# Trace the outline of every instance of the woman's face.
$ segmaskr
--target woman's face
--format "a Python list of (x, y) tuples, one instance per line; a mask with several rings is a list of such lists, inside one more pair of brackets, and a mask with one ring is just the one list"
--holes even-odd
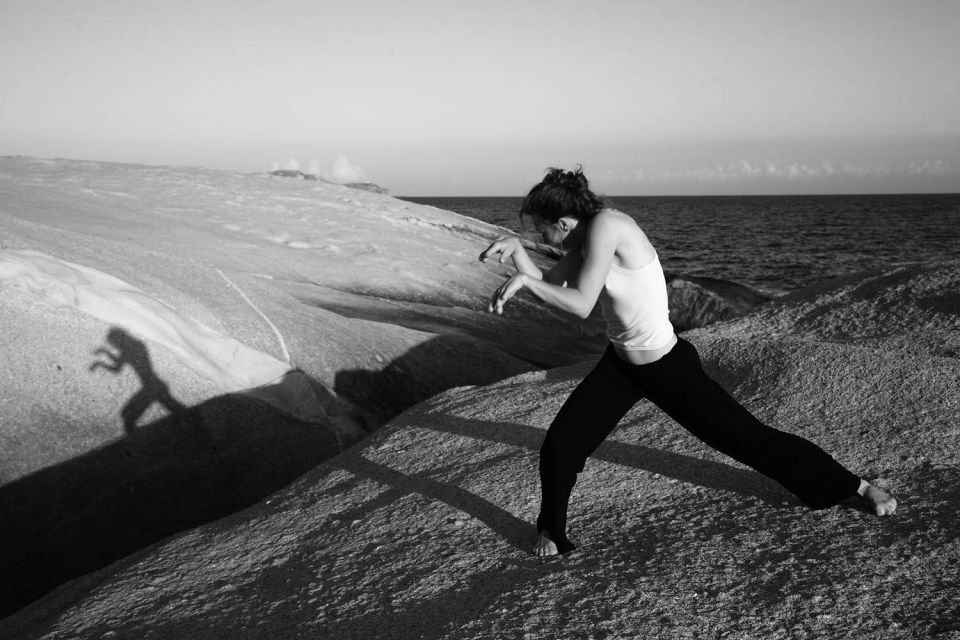
[(544, 243), (559, 247), (562, 247), (563, 241), (570, 232), (568, 226), (561, 221), (549, 222), (538, 216), (534, 215), (531, 217), (533, 225), (536, 231), (541, 234)]

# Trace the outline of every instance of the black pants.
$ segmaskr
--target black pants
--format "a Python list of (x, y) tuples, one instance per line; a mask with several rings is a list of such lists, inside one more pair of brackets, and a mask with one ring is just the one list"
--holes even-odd
[(693, 345), (681, 338), (667, 355), (650, 364), (634, 365), (621, 360), (611, 345), (596, 366), (569, 396), (549, 428), (540, 451), (540, 473), (542, 488), (541, 510), (537, 522), (538, 530), (547, 529), (561, 554), (576, 548), (566, 537), (567, 505), (578, 473), (582, 471), (586, 459), (605, 439), (631, 407), (642, 398), (649, 399), (703, 442), (779, 482), (811, 508), (817, 509), (832, 506), (856, 493), (860, 479), (816, 445), (801, 437), (769, 427), (759, 421), (704, 372), (698, 353)]

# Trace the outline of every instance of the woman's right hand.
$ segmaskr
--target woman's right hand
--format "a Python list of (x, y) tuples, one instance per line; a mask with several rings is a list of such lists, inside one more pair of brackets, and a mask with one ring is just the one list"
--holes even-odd
[(479, 260), (483, 262), (487, 261), (489, 257), (499, 254), (499, 262), (502, 263), (520, 249), (522, 252), (522, 247), (520, 239), (515, 236), (502, 236), (488, 246), (479, 256)]

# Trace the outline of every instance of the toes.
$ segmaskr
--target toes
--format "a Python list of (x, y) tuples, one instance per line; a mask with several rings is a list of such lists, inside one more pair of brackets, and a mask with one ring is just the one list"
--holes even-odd
[(863, 497), (865, 501), (872, 509), (876, 516), (880, 517), (892, 515), (895, 511), (897, 506), (897, 500), (884, 491), (872, 486), (871, 485)]
[(877, 516), (888, 516), (893, 515), (897, 507), (897, 503), (895, 499), (891, 498), (881, 503), (876, 505), (875, 510)]

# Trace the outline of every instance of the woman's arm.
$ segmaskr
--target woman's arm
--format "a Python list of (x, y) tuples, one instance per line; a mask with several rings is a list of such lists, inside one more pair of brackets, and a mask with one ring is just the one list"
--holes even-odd
[(499, 262), (503, 263), (506, 258), (512, 257), (515, 266), (519, 272), (539, 280), (543, 278), (543, 273), (531, 260), (523, 247), (519, 238), (512, 236), (502, 236), (492, 243), (480, 254), (479, 260), (485, 263), (490, 256), (500, 254)]
[(511, 257), (518, 271), (536, 279), (541, 279), (553, 284), (563, 286), (574, 277), (579, 270), (582, 263), (582, 257), (579, 251), (570, 251), (562, 258), (545, 274), (537, 267), (529, 257), (518, 238), (511, 236), (500, 237), (482, 252), (479, 257), (480, 261), (486, 262), (491, 256), (499, 254), (499, 262), (503, 263), (507, 257)]
[[(586, 236), (582, 264), (568, 279), (566, 287), (548, 280), (532, 278), (521, 272), (510, 278), (496, 291), (488, 309), (493, 312), (502, 313), (503, 305), (524, 287), (528, 288), (533, 294), (547, 304), (583, 319), (587, 318), (595, 306), (613, 261), (619, 241), (618, 226), (619, 222), (616, 218), (600, 215), (590, 221)], [(569, 270), (575, 259), (571, 260), (562, 271)], [(566, 256), (557, 266), (564, 262)]]

